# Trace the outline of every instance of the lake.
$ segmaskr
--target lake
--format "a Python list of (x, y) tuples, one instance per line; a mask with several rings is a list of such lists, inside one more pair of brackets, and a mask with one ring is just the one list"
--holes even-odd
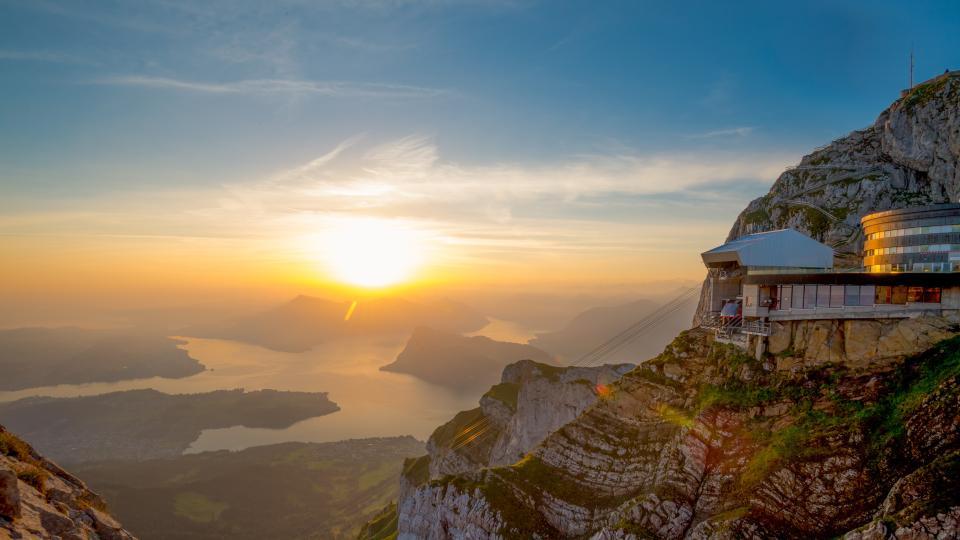
[[(31, 396), (73, 397), (134, 389), (152, 388), (167, 393), (196, 393), (224, 389), (244, 388), (248, 390), (267, 389), (328, 392), (330, 398), (342, 409), (330, 415), (309, 419), (282, 430), (258, 429), (239, 427), (204, 431), (187, 452), (195, 452), (226, 449), (237, 450), (252, 446), (290, 441), (327, 442), (356, 438), (409, 435), (425, 441), (435, 428), (447, 421), (458, 411), (476, 407), (480, 396), (460, 394), (404, 374), (379, 371), (379, 367), (392, 362), (403, 348), (403, 344), (389, 344), (357, 340), (344, 340), (322, 345), (304, 353), (285, 353), (234, 341), (183, 337), (182, 348), (207, 367), (207, 371), (184, 379), (149, 378), (118, 382), (52, 386), (0, 393), (0, 402)], [(494, 322), (498, 334), (508, 333), (502, 323)]]

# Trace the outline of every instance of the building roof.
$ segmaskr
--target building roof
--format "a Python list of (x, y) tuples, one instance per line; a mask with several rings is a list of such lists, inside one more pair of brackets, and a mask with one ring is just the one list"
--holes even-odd
[(747, 267), (833, 268), (833, 249), (793, 229), (782, 229), (773, 231), (751, 234), (738, 238), (701, 254), (704, 264), (709, 267), (733, 263)]

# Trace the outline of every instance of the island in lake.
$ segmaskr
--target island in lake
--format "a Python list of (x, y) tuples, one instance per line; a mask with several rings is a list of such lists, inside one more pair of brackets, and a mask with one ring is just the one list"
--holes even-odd
[(203, 430), (239, 426), (255, 428), (284, 429), (299, 421), (336, 412), (340, 409), (325, 393), (266, 390), (247, 392), (241, 389), (216, 391), (198, 394), (167, 394), (151, 389), (144, 389), (73, 398), (32, 397), (0, 405), (0, 422), (29, 441), (42, 452), (57, 461), (68, 463), (107, 460), (139, 460), (179, 456), (197, 439)]

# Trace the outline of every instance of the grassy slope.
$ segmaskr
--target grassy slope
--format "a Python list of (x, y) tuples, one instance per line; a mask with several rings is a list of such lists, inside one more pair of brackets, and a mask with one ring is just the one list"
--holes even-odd
[(239, 452), (214, 452), (138, 463), (116, 462), (73, 467), (76, 473), (104, 496), (114, 513), (133, 532), (143, 539), (260, 538), (354, 538), (361, 524), (372, 517), (397, 495), (397, 478), (406, 456), (423, 453), (423, 445), (409, 437), (317, 444), (291, 443), (252, 448)]

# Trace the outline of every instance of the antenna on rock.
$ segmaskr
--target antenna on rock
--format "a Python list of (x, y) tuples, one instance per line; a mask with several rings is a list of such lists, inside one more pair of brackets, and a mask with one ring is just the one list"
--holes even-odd
[(910, 54), (909, 75), (909, 88), (913, 90), (914, 84), (914, 57), (913, 44), (911, 44)]

